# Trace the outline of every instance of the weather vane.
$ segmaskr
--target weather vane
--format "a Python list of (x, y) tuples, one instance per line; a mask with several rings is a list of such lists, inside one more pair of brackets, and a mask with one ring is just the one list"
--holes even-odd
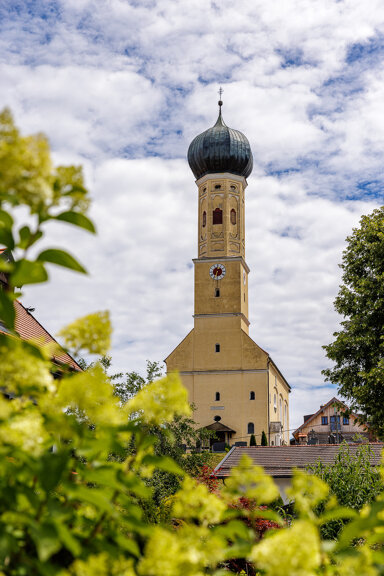
[(221, 98), (222, 94), (224, 91), (220, 85), (220, 87), (218, 92), (219, 96), (219, 101), (218, 103), (220, 108), (223, 104), (222, 100)]

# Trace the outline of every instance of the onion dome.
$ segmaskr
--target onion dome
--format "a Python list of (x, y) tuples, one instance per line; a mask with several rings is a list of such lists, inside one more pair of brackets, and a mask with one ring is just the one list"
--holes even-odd
[(242, 176), (246, 178), (251, 174), (253, 166), (253, 158), (249, 142), (245, 135), (241, 132), (227, 127), (223, 120), (221, 110), (223, 102), (219, 100), (219, 115), (215, 125), (204, 132), (195, 137), (191, 143), (188, 150), (188, 161), (191, 169), (196, 179), (199, 179), (207, 174), (226, 172)]

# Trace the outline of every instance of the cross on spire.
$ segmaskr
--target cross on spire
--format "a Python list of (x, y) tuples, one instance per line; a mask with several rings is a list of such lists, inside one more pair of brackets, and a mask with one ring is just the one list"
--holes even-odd
[(222, 94), (224, 91), (220, 85), (220, 87), (218, 92), (219, 96), (219, 100), (218, 104), (220, 108), (223, 104), (221, 97), (222, 97)]

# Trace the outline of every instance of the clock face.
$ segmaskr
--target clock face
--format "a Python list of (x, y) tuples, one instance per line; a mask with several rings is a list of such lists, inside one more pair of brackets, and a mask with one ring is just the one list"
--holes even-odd
[(222, 264), (219, 263), (212, 265), (210, 269), (210, 274), (211, 278), (218, 280), (224, 278), (226, 271), (225, 266)]

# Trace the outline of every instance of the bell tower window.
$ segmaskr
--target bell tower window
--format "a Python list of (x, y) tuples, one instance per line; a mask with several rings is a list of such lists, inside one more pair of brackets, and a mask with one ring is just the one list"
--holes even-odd
[(203, 228), (206, 227), (206, 211), (204, 211), (202, 217), (202, 224)]
[(213, 212), (213, 219), (212, 221), (213, 225), (220, 224), (222, 224), (222, 211), (220, 208), (216, 208)]
[(237, 217), (235, 209), (231, 209), (230, 214), (230, 221), (232, 225), (236, 225)]
[(220, 401), (220, 392), (216, 392), (215, 395), (215, 401)]

